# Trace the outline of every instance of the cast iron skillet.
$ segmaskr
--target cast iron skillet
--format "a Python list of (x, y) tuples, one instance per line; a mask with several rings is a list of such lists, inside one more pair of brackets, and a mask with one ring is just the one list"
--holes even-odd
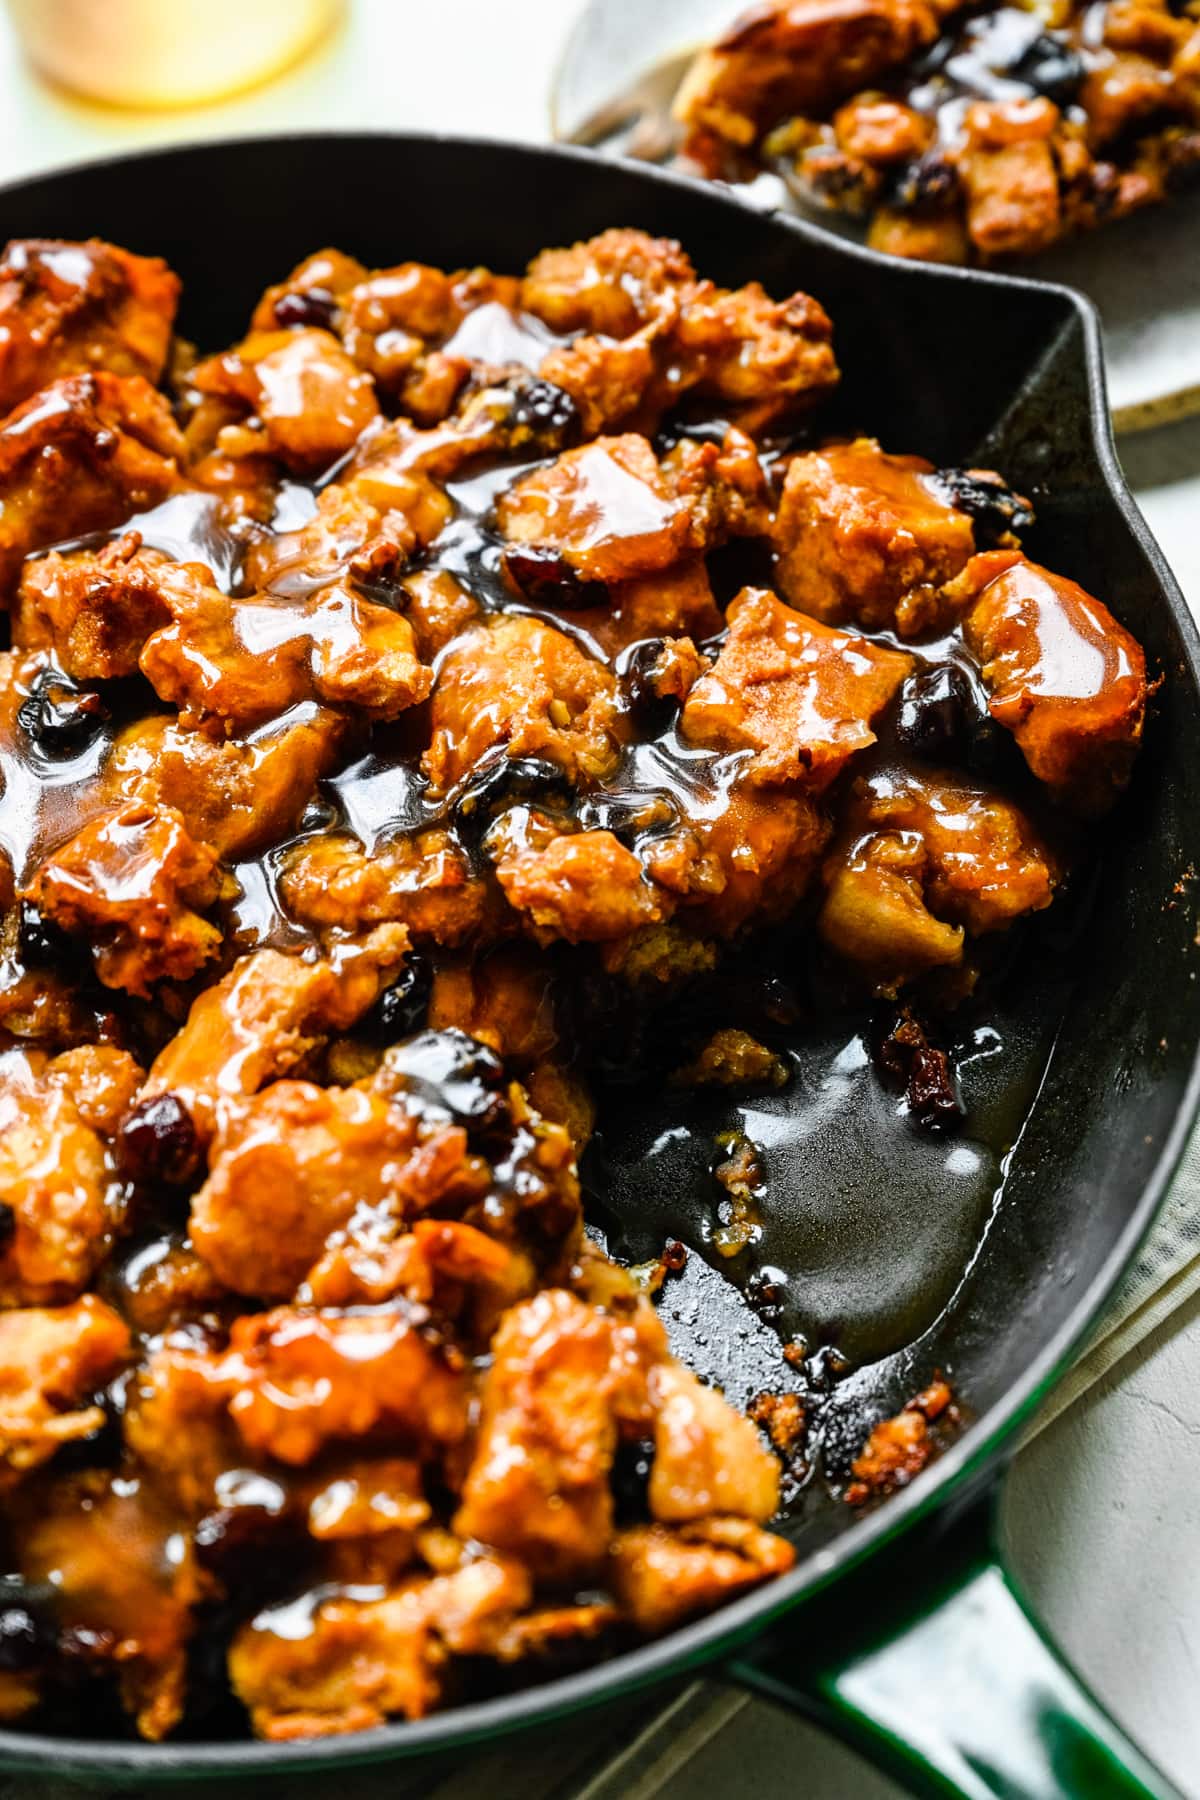
[[(1109, 435), (1095, 313), (1066, 289), (885, 259), (670, 176), (596, 160), (584, 153), (448, 139), (354, 135), (256, 139), (140, 154), (21, 182), (0, 191), (2, 235), (102, 236), (167, 257), (185, 280), (182, 331), (211, 349), (239, 335), (260, 290), (313, 248), (333, 242), (375, 266), (407, 258), (517, 270), (534, 251), (620, 223), (680, 237), (703, 273), (732, 284), (759, 277), (773, 293), (809, 288), (833, 314), (845, 384), (829, 426), (863, 426), (942, 465), (994, 460), (1041, 508), (1034, 550), (1104, 597), (1142, 640), (1163, 681), (1133, 791), (1109, 826), (1091, 905), (1076, 914), (1075, 945), (1050, 939), (1001, 1009), (1006, 1054), (967, 1067), (974, 1119), (958, 1161), (882, 1116), (876, 1087), (855, 1083), (835, 1019), (787, 1101), (756, 1125), (776, 1168), (770, 1247), (810, 1331), (855, 1347), (857, 1368), (834, 1388), (825, 1434), (835, 1472), (875, 1418), (896, 1408), (937, 1366), (948, 1370), (976, 1418), (956, 1445), (908, 1490), (859, 1523), (843, 1504), (807, 1497), (790, 1525), (800, 1556), (790, 1576), (641, 1650), (584, 1672), (422, 1721), (314, 1743), (184, 1742), (148, 1745), (0, 1732), (2, 1764), (119, 1779), (324, 1768), (465, 1745), (631, 1691), (718, 1657), (741, 1680), (821, 1716), (925, 1793), (968, 1796), (1167, 1795), (1171, 1789), (1104, 1717), (1028, 1620), (990, 1546), (990, 1501), (1010, 1456), (1015, 1432), (1060, 1373), (1142, 1238), (1179, 1156), (1197, 1105), (1200, 996), (1194, 880), (1200, 810), (1200, 642), (1180, 594), (1121, 480)], [(691, 1257), (695, 1286), (671, 1304), (684, 1353), (739, 1400), (783, 1366), (736, 1291)], [(617, 1232), (660, 1239), (684, 1203), (688, 1171), (658, 1166), (636, 1108), (625, 1139), (603, 1144)]]

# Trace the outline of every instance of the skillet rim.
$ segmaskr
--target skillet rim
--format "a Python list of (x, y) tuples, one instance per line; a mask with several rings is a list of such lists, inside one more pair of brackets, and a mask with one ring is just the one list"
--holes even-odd
[[(786, 1576), (664, 1637), (580, 1672), (490, 1700), (356, 1733), (283, 1743), (255, 1740), (147, 1743), (0, 1730), (0, 1769), (100, 1776), (184, 1779), (370, 1764), (493, 1739), (607, 1702), (728, 1654), (928, 1519), (988, 1469), (997, 1478), (1015, 1450), (1015, 1435), (1062, 1375), (1150, 1228), (1200, 1113), (1200, 1033), (1182, 1095), (1149, 1179), (1098, 1273), (1057, 1330), (1003, 1397), (915, 1483), (830, 1545), (815, 1551)], [(0, 184), (0, 216), (8, 196), (42, 183), (66, 183), (97, 170), (119, 176), (148, 163), (298, 144), (404, 145), (412, 151), (466, 150), (470, 154), (617, 167), (649, 184), (698, 194), (714, 206), (758, 218), (766, 229), (783, 229), (839, 258), (893, 271), (896, 259), (833, 235), (788, 213), (749, 205), (730, 190), (652, 166), (611, 159), (579, 147), (449, 132), (310, 130), (192, 139), (63, 164)], [(1056, 295), (1080, 324), (1088, 398), (1088, 444), (1109, 502), (1118, 511), (1157, 579), (1159, 594), (1179, 629), (1183, 659), (1194, 691), (1200, 696), (1200, 632), (1176, 580), (1127, 485), (1116, 454), (1108, 407), (1098, 311), (1088, 299), (1064, 285), (963, 267), (910, 264), (910, 279), (992, 288), (998, 296), (1016, 291)]]

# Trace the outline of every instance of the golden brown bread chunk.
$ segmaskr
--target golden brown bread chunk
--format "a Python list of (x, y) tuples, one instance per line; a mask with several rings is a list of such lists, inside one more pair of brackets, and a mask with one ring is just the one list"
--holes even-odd
[(103, 373), (72, 375), (54, 381), (10, 414), (0, 427), (0, 594), (9, 594), (25, 556), (54, 542), (123, 524), (130, 514), (155, 506), (176, 486), (183, 442), (164, 398), (139, 376), (122, 377)]
[(221, 941), (221, 929), (201, 916), (220, 896), (224, 887), (214, 852), (191, 837), (180, 814), (167, 807), (153, 808), (135, 801), (92, 822), (40, 865), (26, 893), (41, 914), (65, 931), (86, 938), (102, 982), (148, 998), (154, 984), (162, 980), (187, 981), (216, 953)]
[(251, 728), (308, 699), (359, 707), (367, 717), (391, 718), (427, 696), (432, 677), (417, 659), (411, 628), (401, 615), (364, 597), (350, 583), (334, 583), (298, 601), (266, 594), (231, 599), (216, 587), (203, 564), (163, 562), (153, 577), (168, 621), (154, 631), (142, 647), (138, 664), (161, 699), (178, 707), (182, 723), (195, 725), (212, 716), (228, 735)]
[(593, 1571), (603, 1558), (612, 1528), (612, 1496), (608, 1480), (617, 1442), (617, 1392), (622, 1354), (628, 1355), (628, 1338), (601, 1312), (563, 1290), (547, 1289), (506, 1313), (493, 1341), (493, 1361), (482, 1388), (479, 1433), (454, 1527), (458, 1533), (517, 1556), (535, 1570), (558, 1579)]
[(194, 1245), (227, 1288), (254, 1297), (281, 1299), (291, 1296), (324, 1251), (330, 1234), (347, 1224), (357, 1207), (373, 1210), (375, 1229), (386, 1220), (399, 1221), (437, 1201), (443, 1205), (476, 1198), (481, 1184), (478, 1166), (469, 1160), (465, 1135), (459, 1127), (435, 1125), (363, 1088), (320, 1087), (310, 1082), (284, 1079), (226, 1112), (211, 1149), (209, 1177), (193, 1198), (188, 1232)]
[(623, 1612), (644, 1633), (660, 1633), (696, 1613), (710, 1609), (763, 1581), (786, 1572), (796, 1560), (790, 1544), (744, 1518), (712, 1517), (672, 1528), (658, 1524), (631, 1527), (618, 1533), (613, 1541), (607, 1575)]
[(133, 1351), (128, 1328), (113, 1310), (90, 1294), (64, 1307), (0, 1311), (0, 1484), (50, 1459), (62, 1444), (95, 1431), (104, 1422), (103, 1408), (91, 1403), (91, 1397), (122, 1369)]
[(906, 655), (836, 631), (787, 607), (767, 590), (746, 588), (731, 603), (726, 617), (730, 630), (714, 666), (692, 685), (682, 712), (681, 732), (689, 741), (724, 750), (751, 750), (746, 777), (757, 786), (799, 782), (817, 792), (830, 784), (855, 754), (876, 741), (872, 724), (897, 691), (912, 663)]
[(12, 1214), (13, 1231), (0, 1256), (0, 1306), (55, 1304), (79, 1294), (107, 1254), (122, 1216), (124, 1197), (109, 1139), (141, 1076), (129, 1054), (103, 1046), (86, 1046), (49, 1061), (43, 1053), (13, 1049), (0, 1054), (0, 1199)]
[(678, 243), (629, 229), (614, 229), (568, 248), (545, 251), (531, 263), (522, 288), (523, 305), (558, 331), (581, 333), (549, 351), (540, 364), (541, 376), (568, 392), (578, 407), (586, 436), (623, 427), (653, 431), (663, 413), (688, 395), (710, 397), (747, 429), (756, 429), (816, 400), (838, 381), (830, 320), (817, 302), (802, 291), (775, 301), (755, 281), (733, 291), (700, 280)]
[(63, 671), (78, 682), (120, 679), (135, 675), (145, 639), (170, 617), (156, 578), (168, 559), (159, 552), (142, 548), (138, 532), (127, 532), (96, 551), (51, 552), (24, 565), (13, 624), (14, 643), (29, 649), (50, 648)]
[(439, 827), (374, 847), (369, 854), (354, 840), (341, 835), (305, 839), (284, 855), (278, 879), (280, 896), (293, 917), (319, 930), (338, 928), (353, 930), (390, 920), (404, 924), (416, 943), (428, 939), (442, 946), (454, 946), (483, 932), (494, 907), (485, 881), (472, 873), (465, 854), (453, 836)]
[(467, 1561), (449, 1574), (412, 1578), (379, 1600), (313, 1596), (311, 1630), (300, 1637), (287, 1629), (285, 1618), (266, 1609), (239, 1631), (230, 1653), (230, 1675), (259, 1735), (277, 1741), (367, 1729), (392, 1715), (421, 1718), (442, 1699), (450, 1653), (497, 1655), (509, 1636), (515, 1616), (529, 1605), (532, 1591), (527, 1572), (510, 1560), (485, 1556)]
[(826, 894), (817, 925), (826, 942), (887, 993), (930, 968), (961, 962), (966, 937), (1006, 928), (1017, 916), (1049, 906), (1062, 874), (1061, 860), (1017, 804), (965, 777), (885, 769), (856, 781), (838, 842), (824, 867)]
[(157, 384), (166, 363), (180, 283), (161, 258), (139, 256), (94, 238), (81, 243), (47, 239), (19, 239), (8, 242), (0, 262), (0, 415), (5, 414), (40, 388), (61, 376), (103, 370), (117, 376), (138, 376)]
[(771, 1518), (779, 1504), (780, 1471), (777, 1460), (766, 1450), (753, 1424), (732, 1409), (718, 1392), (702, 1385), (690, 1371), (673, 1361), (664, 1361), (649, 1372), (649, 1391), (655, 1411), (655, 1454), (648, 1487), (649, 1508), (653, 1519), (670, 1524), (699, 1520), (715, 1513), (732, 1514), (762, 1523)]
[(210, 1138), (220, 1122), (226, 1103), (254, 1094), (269, 1081), (294, 1071), (330, 1032), (348, 1029), (374, 1002), (401, 968), (408, 948), (408, 936), (402, 925), (379, 925), (362, 943), (341, 945), (329, 958), (312, 961), (264, 948), (240, 959), (226, 976), (198, 996), (182, 1028), (154, 1061), (143, 1091), (146, 1098), (169, 1092), (179, 1099), (204, 1139)]
[(959, 163), (966, 196), (968, 233), (976, 249), (985, 257), (1036, 253), (1055, 241), (1062, 232), (1059, 175), (1052, 142), (1060, 117), (1059, 108), (1046, 98), (976, 103), (967, 109), (964, 125), (966, 140)]
[(189, 382), (202, 394), (229, 403), (235, 415), (250, 415), (258, 424), (227, 427), (237, 433), (237, 452), (242, 455), (261, 451), (278, 458), (293, 473), (316, 475), (349, 451), (379, 413), (372, 379), (360, 370), (329, 331), (315, 329), (254, 332), (235, 349), (204, 361), (189, 371)]
[(241, 738), (215, 738), (162, 715), (152, 715), (119, 733), (104, 771), (104, 788), (110, 794), (173, 808), (181, 815), (192, 837), (229, 861), (257, 853), (287, 836), (297, 823), (320, 778), (331, 771), (353, 734), (348, 719), (316, 704), (304, 704)]
[(386, 1443), (411, 1442), (423, 1451), (460, 1442), (467, 1432), (469, 1392), (464, 1359), (454, 1348), (440, 1342), (423, 1309), (398, 1300), (381, 1307), (344, 1314), (335, 1310), (295, 1311), (286, 1308), (237, 1320), (230, 1339), (230, 1415), (247, 1448), (291, 1465), (307, 1464), (331, 1439), (361, 1439), (378, 1430)]
[(761, 133), (786, 115), (821, 113), (860, 87), (867, 86), (937, 36), (939, 12), (952, 10), (920, 0), (769, 0), (744, 13), (713, 49), (701, 53), (688, 72), (675, 100), (675, 116), (694, 129), (701, 128), (746, 149), (752, 146)]
[(90, 1471), (41, 1486), (32, 1483), (20, 1491), (19, 1528), (24, 1566), (33, 1582), (45, 1581), (53, 1575), (58, 1615), (64, 1629), (78, 1635), (117, 1679), (121, 1699), (143, 1737), (157, 1741), (172, 1731), (182, 1717), (186, 1685), (186, 1648), (193, 1629), (192, 1607), (203, 1596), (203, 1583), (179, 1531), (179, 1519), (138, 1481), (115, 1480), (105, 1471)]
[(964, 639), (978, 658), (993, 717), (1012, 731), (1033, 773), (1059, 798), (1088, 817), (1106, 811), (1127, 784), (1142, 736), (1147, 690), (1145, 656), (1139, 644), (1102, 604), (1073, 582), (1025, 560), (999, 556), (979, 559), (981, 579), (1000, 562), (1009, 563), (985, 583), (963, 622)]
[(625, 937), (644, 926), (660, 922), (665, 915), (664, 897), (647, 881), (639, 859), (607, 831), (591, 831), (556, 837), (545, 845), (514, 849), (497, 863), (496, 876), (511, 906), (526, 918), (538, 941), (599, 942)]
[(467, 633), (442, 661), (434, 688), (431, 709), (432, 735), (422, 764), (435, 790), (443, 794), (482, 763), (488, 752), (498, 747), (510, 757), (543, 757), (559, 765), (569, 778), (601, 775), (614, 766), (623, 729), (617, 684), (613, 675), (563, 633), (528, 616), (510, 615), (495, 618)]
[(652, 447), (646, 439), (633, 433), (598, 440), (560, 456), (555, 462), (520, 481), (501, 496), (496, 510), (500, 529), (511, 543), (556, 553), (583, 581), (618, 581), (669, 567), (696, 546), (690, 508), (667, 491)]
[(790, 459), (773, 535), (779, 553), (778, 576), (781, 591), (793, 606), (829, 624), (851, 623), (872, 630), (893, 628), (906, 637), (947, 622), (955, 615), (942, 589), (963, 569), (976, 548), (972, 523), (937, 487), (931, 464), (918, 457), (888, 455), (874, 439), (858, 439)]

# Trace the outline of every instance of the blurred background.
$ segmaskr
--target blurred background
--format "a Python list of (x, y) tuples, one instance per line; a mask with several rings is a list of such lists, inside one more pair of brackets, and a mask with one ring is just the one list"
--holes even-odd
[(413, 0), (11, 0), (0, 13), (0, 180), (109, 152), (183, 139), (287, 130), (390, 128), (456, 132), (507, 138), (545, 138), (553, 70), (580, 6), (579, 0), (515, 0), (515, 4), (459, 0), (420, 4)]

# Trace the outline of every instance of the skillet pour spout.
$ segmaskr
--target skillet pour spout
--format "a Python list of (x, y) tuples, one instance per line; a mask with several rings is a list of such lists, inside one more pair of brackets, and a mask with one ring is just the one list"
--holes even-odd
[[(1045, 284), (895, 262), (664, 172), (612, 164), (582, 152), (440, 137), (314, 134), (184, 146), (61, 171), (0, 189), (3, 237), (103, 238), (165, 258), (184, 280), (183, 334), (206, 348), (231, 341), (261, 291), (319, 244), (335, 244), (376, 268), (410, 257), (444, 268), (520, 269), (544, 244), (568, 244), (620, 224), (679, 239), (705, 274), (730, 287), (756, 279), (772, 294), (809, 291), (834, 319), (844, 382), (821, 430), (874, 433), (952, 470), (995, 466), (1038, 510), (1029, 551), (1104, 598), (1162, 678), (1131, 793), (1104, 825), (1102, 854), (1067, 948), (1052, 945), (1045, 972), (1006, 999), (1005, 1027), (1019, 1086), (979, 1079), (997, 1165), (965, 1213), (914, 1150), (842, 1172), (829, 1288), (845, 1322), (881, 1315), (879, 1238), (912, 1292), (941, 1281), (937, 1305), (918, 1315), (899, 1302), (835, 1388), (823, 1428), (833, 1461), (941, 1369), (970, 1411), (963, 1436), (900, 1494), (859, 1520), (842, 1504), (799, 1507), (783, 1524), (798, 1553), (791, 1573), (719, 1611), (594, 1668), (416, 1721), (313, 1742), (272, 1743), (211, 1736), (154, 1744), (0, 1731), (0, 1766), (119, 1781), (321, 1770), (475, 1744), (631, 1693), (707, 1662), (723, 1661), (736, 1680), (822, 1718), (920, 1793), (1033, 1800), (1172, 1794), (1172, 1789), (1107, 1720), (1032, 1624), (992, 1548), (991, 1507), (1018, 1429), (1064, 1370), (1145, 1235), (1187, 1138), (1200, 1098), (1195, 872), (1200, 801), (1200, 643), (1184, 602), (1124, 485), (1109, 436), (1096, 316), (1078, 296)], [(694, 1296), (693, 1331), (678, 1351), (739, 1403), (755, 1390), (754, 1333), (730, 1325), (729, 1285), (714, 1281)], [(800, 1177), (775, 1185), (784, 1283), (799, 1291), (813, 1279), (799, 1226), (814, 1197)], [(680, 1186), (672, 1174), (638, 1183), (640, 1229), (667, 1236)], [(802, 1171), (809, 1124), (780, 1107), (771, 1117), (784, 1162)]]

